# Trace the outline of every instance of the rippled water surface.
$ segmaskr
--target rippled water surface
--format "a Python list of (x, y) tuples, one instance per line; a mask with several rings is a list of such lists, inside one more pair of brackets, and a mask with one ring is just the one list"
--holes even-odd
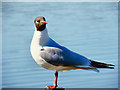
[(45, 16), (48, 23), (47, 26), (50, 37), (51, 37), (59, 43), (74, 51), (79, 53), (91, 59), (108, 63), (114, 64), (116, 65), (114, 70), (106, 69), (99, 69), (101, 73), (92, 72), (94, 71), (75, 70), (64, 72), (59, 72), (59, 83), (58, 81), (60, 87), (71, 88), (118, 88), (118, 76), (117, 72), (118, 68), (118, 57), (117, 50), (118, 46), (117, 39), (118, 41), (117, 35), (118, 31), (117, 24), (118, 26), (117, 17), (118, 14), (117, 9), (117, 3), (113, 2), (100, 2), (58, 2), (38, 2), (34, 3), (26, 2), (17, 2), (13, 3), (3, 2), (2, 5), (2, 17), (3, 21), (2, 30), (2, 41), (3, 49), (2, 51), (3, 57), (2, 63), (3, 61), (3, 71), (2, 77), (3, 81), (2, 83), (3, 87), (12, 88), (38, 88), (53, 84), (54, 76), (54, 72), (45, 69), (36, 64), (36, 63), (31, 56), (30, 51), (30, 45), (34, 30), (34, 19), (38, 16)]

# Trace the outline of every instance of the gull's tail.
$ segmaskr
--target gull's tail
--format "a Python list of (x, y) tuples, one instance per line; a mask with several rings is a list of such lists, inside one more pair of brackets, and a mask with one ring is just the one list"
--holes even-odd
[(91, 65), (96, 68), (105, 68), (114, 69), (114, 66), (116, 65), (109, 64), (98, 62), (91, 60), (89, 61), (91, 61)]

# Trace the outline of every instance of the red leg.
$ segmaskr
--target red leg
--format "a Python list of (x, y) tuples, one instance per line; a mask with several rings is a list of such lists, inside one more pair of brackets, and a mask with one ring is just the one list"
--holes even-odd
[(55, 75), (54, 85), (50, 86), (47, 86), (47, 88), (56, 88), (57, 87), (57, 83), (58, 73), (56, 70)]
[(58, 73), (56, 70), (55, 75), (54, 86), (57, 87), (57, 83)]

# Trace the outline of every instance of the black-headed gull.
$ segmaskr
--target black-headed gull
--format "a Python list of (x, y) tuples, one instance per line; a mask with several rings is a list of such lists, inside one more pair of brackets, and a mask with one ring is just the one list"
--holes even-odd
[(107, 64), (99, 62), (94, 61), (87, 58), (66, 48), (65, 47), (60, 45), (53, 40), (48, 36), (46, 25), (47, 23), (44, 17), (42, 16), (37, 17), (34, 21), (35, 25), (35, 29), (33, 37), (31, 44), (31, 49), (30, 47), (31, 53), (31, 54), (33, 58), (37, 63), (38, 64), (44, 68), (47, 69), (55, 71), (55, 76), (54, 85), (52, 86), (48, 86), (48, 88), (56, 88), (57, 86), (57, 82), (58, 72), (63, 71), (79, 69), (87, 70), (91, 70), (99, 72), (100, 71), (96, 68), (108, 68), (113, 69), (114, 67), (115, 66), (111, 64)]

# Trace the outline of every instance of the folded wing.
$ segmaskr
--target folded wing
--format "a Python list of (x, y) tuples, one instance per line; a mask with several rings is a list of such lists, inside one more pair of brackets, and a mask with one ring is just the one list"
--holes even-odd
[(90, 66), (91, 61), (89, 60), (85, 57), (69, 50), (66, 48), (61, 46), (60, 48), (52, 47), (44, 47), (44, 49), (45, 50), (41, 51), (40, 56), (47, 62), (53, 65), (58, 66)]

